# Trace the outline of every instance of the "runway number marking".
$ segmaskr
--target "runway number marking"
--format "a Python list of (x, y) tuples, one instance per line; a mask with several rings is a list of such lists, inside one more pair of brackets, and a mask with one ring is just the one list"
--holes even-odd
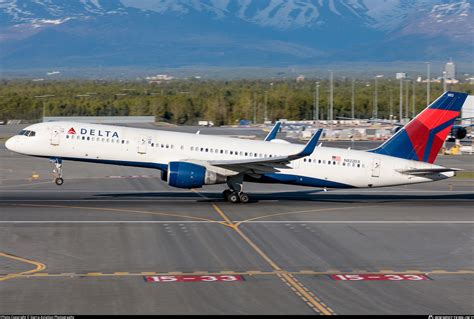
[(329, 277), (336, 281), (421, 281), (432, 280), (431, 278), (425, 275), (421, 274), (333, 274)]
[(182, 282), (229, 282), (244, 281), (243, 276), (237, 275), (197, 275), (199, 276), (193, 275), (176, 275), (172, 276), (144, 276), (146, 282), (155, 283), (161, 283)]

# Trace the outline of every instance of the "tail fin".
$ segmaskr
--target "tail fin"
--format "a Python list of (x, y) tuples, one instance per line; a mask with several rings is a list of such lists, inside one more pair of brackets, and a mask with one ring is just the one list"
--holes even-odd
[(439, 151), (447, 137), (468, 95), (464, 93), (452, 92), (446, 92), (441, 96), (378, 148), (372, 150), (369, 152), (412, 160), (422, 161), (432, 163), (434, 162)]

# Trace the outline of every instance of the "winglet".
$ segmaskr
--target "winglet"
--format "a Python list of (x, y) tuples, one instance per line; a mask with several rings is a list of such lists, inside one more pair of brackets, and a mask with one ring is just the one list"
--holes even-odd
[(281, 124), (281, 122), (276, 122), (275, 125), (265, 138), (264, 141), (269, 141), (274, 140), (277, 135), (279, 131)]
[(305, 146), (304, 149), (297, 155), (302, 157), (311, 155), (316, 147), (319, 140), (322, 134), (323, 130), (324, 129), (318, 129), (317, 131), (311, 138)]

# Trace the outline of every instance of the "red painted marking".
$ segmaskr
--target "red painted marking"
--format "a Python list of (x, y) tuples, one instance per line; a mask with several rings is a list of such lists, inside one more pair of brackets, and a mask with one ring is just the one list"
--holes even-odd
[(71, 127), (68, 131), (68, 134), (76, 134), (76, 130), (75, 132), (74, 128)]
[[(435, 138), (432, 146), (427, 145), (428, 138), (431, 130), (455, 118), (459, 115), (459, 112), (455, 111), (435, 109), (427, 109), (421, 113), (410, 123), (405, 128), (405, 129), (419, 160), (423, 160), (423, 157), (426, 147), (430, 147), (430, 151), (429, 162), (432, 163), (439, 149), (446, 138), (451, 127), (450, 125), (448, 130), (445, 129), (438, 133)], [(441, 144), (437, 139), (441, 139)]]
[(419, 281), (432, 280), (428, 276), (421, 274), (333, 274), (330, 275), (331, 279), (338, 281)]
[(436, 134), (433, 140), (431, 151), (429, 155), (428, 162), (432, 164), (435, 160), (440, 148), (441, 148), (449, 133), (452, 127), (453, 126), (449, 126)]
[(144, 276), (146, 282), (158, 282), (162, 283), (179, 282), (227, 282), (244, 281), (243, 277), (239, 275), (203, 275), (195, 276), (191, 275), (187, 276), (179, 275), (174, 276)]

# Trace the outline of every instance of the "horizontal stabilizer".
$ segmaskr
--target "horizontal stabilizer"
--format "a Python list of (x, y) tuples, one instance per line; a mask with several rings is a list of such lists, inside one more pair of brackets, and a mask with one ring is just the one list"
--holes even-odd
[(428, 168), (416, 169), (396, 170), (400, 173), (408, 175), (423, 175), (440, 173), (451, 172), (461, 171), (463, 169), (451, 168), (447, 168), (441, 167), (443, 168)]

